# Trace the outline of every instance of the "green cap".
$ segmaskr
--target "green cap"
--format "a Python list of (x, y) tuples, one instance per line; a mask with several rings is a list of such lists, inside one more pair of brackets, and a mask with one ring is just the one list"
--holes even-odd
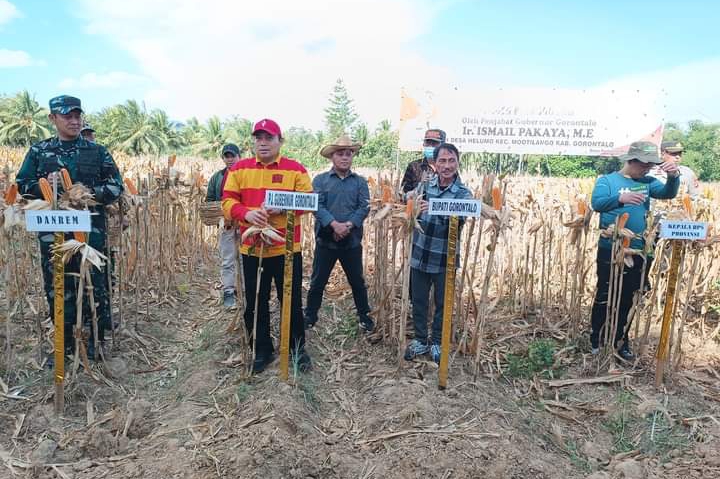
[(50, 112), (53, 113), (66, 114), (75, 109), (83, 111), (81, 107), (81, 102), (78, 98), (66, 95), (62, 95), (52, 98), (49, 102)]
[(645, 141), (631, 143), (627, 153), (618, 157), (623, 161), (637, 160), (643, 163), (661, 164), (663, 162), (658, 153), (658, 147), (653, 143)]

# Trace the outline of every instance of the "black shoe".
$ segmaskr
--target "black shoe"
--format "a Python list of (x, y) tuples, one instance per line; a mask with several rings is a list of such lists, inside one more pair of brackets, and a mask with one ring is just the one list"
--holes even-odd
[(375, 322), (370, 316), (366, 314), (359, 315), (359, 326), (362, 331), (366, 333), (372, 333), (375, 328)]
[(304, 329), (306, 330), (310, 329), (314, 327), (317, 321), (317, 317), (312, 318), (308, 316), (304, 316)]
[(257, 355), (253, 363), (252, 373), (255, 374), (261, 373), (263, 371), (275, 360), (275, 356), (272, 352), (268, 355), (258, 356)]
[(635, 360), (635, 356), (634, 355), (627, 345), (628, 344), (624, 344), (621, 348), (617, 350), (617, 356), (624, 361), (630, 363), (634, 361)]
[(237, 304), (237, 295), (235, 291), (225, 291), (223, 294), (223, 306), (228, 309), (236, 308)]
[(297, 355), (293, 354), (291, 358), (293, 369), (298, 371), (303, 373), (309, 371), (312, 367), (312, 362), (310, 357), (307, 352), (303, 350)]

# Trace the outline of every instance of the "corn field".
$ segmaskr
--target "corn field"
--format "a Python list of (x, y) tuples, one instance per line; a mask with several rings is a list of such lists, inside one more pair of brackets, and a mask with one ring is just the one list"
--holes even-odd
[[(462, 229), (454, 308), (452, 360), (467, 356), (477, 374), (499, 373), (512, 340), (526, 342), (535, 337), (553, 338), (571, 348), (588, 349), (589, 311), (595, 292), (595, 256), (599, 234), (597, 217), (588, 206), (593, 181), (548, 178), (479, 176), (464, 171), (463, 181), (484, 203), (482, 217), (467, 219)], [(187, 289), (190, 279), (217, 260), (217, 227), (203, 225), (200, 214), (208, 178), (219, 165), (193, 158), (167, 159), (115, 157), (128, 186), (120, 202), (112, 207), (109, 235), (113, 267), (112, 296), (114, 316), (129, 332), (137, 318), (152, 320), (154, 308), (162, 306), (180, 310), (177, 293)], [(417, 206), (400, 202), (398, 171), (360, 171), (370, 179), (371, 211), (365, 224), (364, 255), (367, 282), (379, 339), (402, 354), (407, 339), (409, 311), (409, 256)], [(688, 367), (688, 330), (702, 341), (693, 343), (694, 349), (717, 339), (720, 328), (718, 317), (720, 269), (720, 247), (717, 236), (720, 218), (720, 200), (712, 195), (718, 185), (708, 185), (702, 197), (690, 204), (682, 199), (658, 205), (655, 212), (712, 223), (714, 231), (708, 241), (688, 243), (684, 248), (671, 339), (671, 364), (676, 368)], [(4, 277), (0, 299), (3, 303), (3, 355), (8, 371), (12, 366), (10, 322), (32, 321), (40, 341), (51, 348), (52, 327), (43, 293), (36, 236), (23, 231), (22, 208), (27, 203), (21, 199), (13, 204), (8, 197), (0, 200), (4, 223), (0, 240), (0, 267)], [(640, 365), (652, 365), (666, 288), (669, 251), (668, 241), (660, 240), (648, 281), (651, 288), (643, 295), (638, 295), (631, 315), (634, 346), (640, 351)], [(0, 149), (0, 189), (8, 190), (24, 154), (21, 150)], [(309, 279), (314, 239), (312, 219), (303, 219), (305, 264), (304, 277)], [(328, 288), (349, 293), (344, 276), (335, 273)], [(597, 366), (598, 374), (611, 362), (600, 360)]]

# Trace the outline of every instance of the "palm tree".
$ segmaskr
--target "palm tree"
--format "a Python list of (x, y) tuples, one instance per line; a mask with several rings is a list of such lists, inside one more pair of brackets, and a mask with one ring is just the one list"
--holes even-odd
[(128, 100), (125, 104), (116, 106), (109, 109), (108, 113), (111, 131), (108, 145), (126, 153), (137, 156), (143, 154), (160, 154), (168, 150), (171, 145), (171, 140), (164, 128), (163, 122), (167, 124), (167, 118), (164, 113), (156, 111), (149, 114), (143, 104), (142, 108), (135, 100)]
[(386, 119), (380, 122), (377, 128), (378, 133), (379, 132), (386, 133), (390, 133), (392, 130), (392, 124), (390, 120)]
[(15, 146), (29, 146), (34, 142), (52, 135), (50, 123), (47, 117), (49, 111), (42, 107), (29, 92), (26, 90), (19, 93), (14, 97), (5, 99), (0, 110), (0, 143)]
[(233, 117), (226, 123), (225, 127), (227, 134), (227, 139), (237, 144), (240, 150), (242, 156), (247, 156), (252, 155), (254, 144), (252, 133), (253, 123), (249, 120), (237, 117)]
[(207, 158), (216, 158), (220, 156), (221, 149), (227, 141), (226, 132), (221, 121), (216, 115), (208, 119), (206, 123), (198, 131), (192, 146), (195, 153)]

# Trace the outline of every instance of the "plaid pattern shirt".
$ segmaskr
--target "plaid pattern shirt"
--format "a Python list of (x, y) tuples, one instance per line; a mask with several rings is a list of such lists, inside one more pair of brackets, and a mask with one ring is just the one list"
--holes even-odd
[[(433, 274), (445, 272), (447, 257), (449, 222), (450, 217), (446, 216), (429, 215), (425, 211), (417, 218), (423, 232), (415, 230), (413, 234), (413, 241), (411, 261), (411, 267), (427, 273)], [(428, 184), (426, 191), (426, 199), (436, 198), (451, 199), (472, 199), (472, 192), (465, 187), (457, 175), (452, 184), (443, 189), (439, 186), (438, 178), (434, 177)], [(460, 217), (460, 225), (458, 233), (458, 242), (456, 262), (456, 268), (459, 263), (459, 245), (460, 229), (463, 223)]]

